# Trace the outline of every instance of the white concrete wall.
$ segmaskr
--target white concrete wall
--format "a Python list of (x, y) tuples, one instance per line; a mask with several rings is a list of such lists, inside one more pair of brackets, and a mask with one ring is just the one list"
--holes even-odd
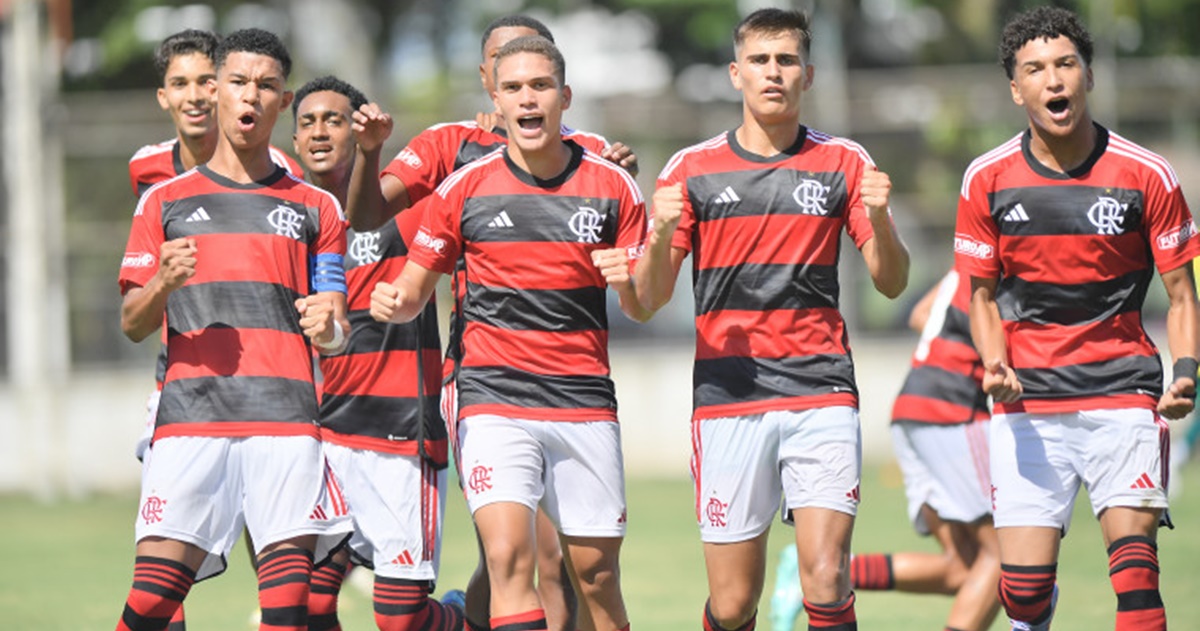
[[(49, 496), (82, 494), (93, 491), (136, 488), (141, 469), (132, 452), (144, 420), (146, 398), (153, 387), (148, 369), (123, 371), (76, 373), (68, 383), (36, 395), (52, 405), (34, 406), (19, 400), (9, 384), (0, 385), (0, 492), (23, 491)], [(687, 476), (690, 454), (691, 348), (683, 346), (614, 347), (611, 360), (618, 393), (627, 468), (630, 475)], [(875, 460), (890, 457), (890, 443), (886, 428), (892, 402), (907, 369), (913, 341), (861, 339), (853, 344), (862, 401), (865, 458)], [(35, 419), (27, 410), (48, 409), (60, 416), (57, 424)]]

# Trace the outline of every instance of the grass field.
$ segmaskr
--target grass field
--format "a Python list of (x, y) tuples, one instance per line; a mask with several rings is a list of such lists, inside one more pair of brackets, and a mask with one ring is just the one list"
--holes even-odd
[[(0, 575), (0, 628), (24, 631), (83, 631), (113, 629), (129, 587), (133, 556), (132, 527), (136, 497), (132, 494), (45, 505), (20, 497), (0, 497), (0, 523), (4, 524), (0, 553), (5, 565)], [(623, 552), (622, 584), (635, 630), (697, 630), (706, 592), (704, 569), (691, 508), (690, 483), (685, 480), (633, 479), (628, 482), (629, 531)], [(1115, 601), (1107, 576), (1107, 563), (1096, 524), (1082, 496), (1070, 535), (1064, 543), (1059, 575), (1061, 597), (1054, 627), (1059, 631), (1092, 631), (1113, 628)], [(1194, 463), (1183, 473), (1185, 491), (1172, 510), (1178, 530), (1163, 532), (1160, 541), (1163, 587), (1171, 630), (1200, 631), (1200, 537), (1195, 536), (1200, 518), (1200, 464)], [(932, 542), (915, 537), (907, 523), (898, 473), (890, 466), (864, 471), (862, 508), (855, 535), (856, 551), (934, 550)], [(256, 607), (256, 583), (242, 547), (236, 548), (226, 574), (195, 586), (186, 603), (191, 631), (234, 631), (255, 629), (250, 618)], [(859, 627), (864, 630), (929, 631), (941, 628), (950, 601), (941, 597), (863, 591), (858, 600)], [(439, 592), (464, 585), (475, 564), (476, 549), (460, 495), (450, 494)], [(370, 600), (363, 592), (348, 585), (341, 600), (342, 622), (346, 631), (374, 629)], [(791, 529), (777, 524), (771, 540), (772, 550), (778, 551), (791, 537)], [(768, 602), (774, 556), (760, 613), (759, 628), (768, 629)], [(1007, 628), (998, 621), (992, 631)]]

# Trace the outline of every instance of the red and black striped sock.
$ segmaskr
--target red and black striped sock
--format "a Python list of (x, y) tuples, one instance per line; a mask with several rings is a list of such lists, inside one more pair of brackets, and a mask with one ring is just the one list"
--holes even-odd
[(183, 604), (181, 603), (172, 617), (166, 631), (186, 631), (186, 624)]
[(313, 568), (308, 603), (308, 631), (341, 631), (337, 610), (339, 592), (348, 570), (347, 566), (332, 561)]
[(375, 620), (380, 631), (462, 631), (464, 624), (463, 613), (456, 608), (429, 598), (430, 589), (427, 581), (418, 581), (375, 576), (374, 594)]
[(711, 611), (711, 601), (706, 601), (704, 610), (703, 631), (753, 631), (756, 627), (756, 612), (742, 625), (734, 629), (728, 629), (722, 626)]
[(194, 582), (195, 572), (182, 563), (157, 557), (139, 556), (135, 558), (133, 583), (121, 617), (116, 627), (116, 631), (157, 631), (167, 629)]
[(313, 571), (313, 556), (308, 550), (292, 547), (283, 547), (262, 555), (259, 559), (257, 569), (261, 618), (260, 631), (308, 631), (308, 605), (311, 575)]
[(855, 600), (855, 595), (852, 591), (846, 599), (832, 603), (816, 604), (804, 599), (803, 604), (808, 617), (808, 631), (857, 631), (856, 615), (854, 606)]
[(1040, 624), (1049, 618), (1052, 613), (1051, 602), (1056, 579), (1056, 564), (1041, 566), (1022, 566), (1002, 564), (999, 591), (1000, 600), (1010, 620), (1025, 622), (1034, 625)]
[(894, 589), (895, 583), (892, 561), (892, 555), (888, 554), (873, 553), (871, 554), (853, 555), (850, 564), (850, 581), (853, 589), (872, 590), (889, 590)]
[(490, 622), (492, 631), (546, 631), (548, 628), (544, 609), (535, 609), (523, 613), (506, 616), (491, 618)]
[(1108, 549), (1110, 579), (1116, 593), (1118, 602), (1115, 631), (1161, 631), (1167, 628), (1164, 606), (1159, 589), (1160, 572), (1156, 544), (1150, 538), (1143, 536), (1130, 536), (1115, 541)]

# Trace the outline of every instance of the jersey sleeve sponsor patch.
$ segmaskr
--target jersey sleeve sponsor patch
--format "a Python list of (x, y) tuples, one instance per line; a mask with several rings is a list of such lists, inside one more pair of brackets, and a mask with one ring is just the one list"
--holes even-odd
[(122, 260), (121, 268), (146, 268), (153, 267), (157, 264), (157, 260), (156, 256), (148, 252), (126, 252)]
[(956, 233), (954, 243), (954, 249), (956, 253), (982, 260), (991, 260), (994, 256), (994, 247), (962, 233)]
[(414, 169), (419, 169), (423, 167), (423, 162), (416, 152), (410, 148), (406, 147), (396, 156), (396, 159)]
[(1169, 251), (1175, 249), (1192, 238), (1197, 235), (1197, 228), (1193, 220), (1189, 220), (1177, 228), (1159, 236), (1156, 241), (1159, 250)]
[(424, 229), (420, 229), (417, 233), (416, 237), (414, 241), (416, 246), (426, 248), (440, 255), (445, 250), (446, 242), (444, 239), (436, 238)]

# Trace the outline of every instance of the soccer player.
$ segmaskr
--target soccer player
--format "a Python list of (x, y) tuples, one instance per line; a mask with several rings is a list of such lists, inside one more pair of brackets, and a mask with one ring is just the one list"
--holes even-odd
[(484, 549), (490, 580), (490, 628), (497, 631), (548, 628), (535, 583), (534, 519), (539, 504), (558, 528), (592, 622), (599, 631), (630, 628), (619, 585), (619, 552), (625, 528), (623, 468), (613, 385), (609, 375), (604, 287), (613, 286), (625, 314), (638, 321), (647, 318), (629, 277), (629, 258), (636, 258), (645, 232), (644, 204), (633, 179), (619, 167), (562, 137), (561, 118), (571, 99), (562, 56), (552, 43), (538, 35), (509, 41), (495, 56), (495, 101), (509, 134), (506, 148), (472, 162), (441, 183), (429, 205), (404, 270), (393, 283), (380, 283), (372, 294), (371, 313), (376, 320), (398, 322), (411, 320), (423, 307), (441, 274), (452, 274), (461, 255), (465, 263), (462, 352), (457, 378), (459, 463), (465, 477), (465, 495)]
[[(353, 228), (364, 230), (374, 229), (401, 210), (426, 199), (453, 171), (507, 144), (507, 134), (502, 120), (494, 113), (480, 114), (476, 120), (436, 125), (418, 134), (388, 165), (377, 179), (381, 139), (365, 143), (364, 139), (390, 133), (392, 119), (376, 106), (371, 105), (356, 114), (356, 122), (363, 127), (359, 141), (361, 169), (356, 167), (347, 210)], [(577, 606), (554, 525), (539, 511), (537, 523), (538, 588), (550, 627), (553, 631), (576, 631)], [(497, 52), (506, 43), (522, 36), (539, 35), (553, 42), (553, 35), (542, 22), (520, 14), (499, 17), (485, 28), (481, 40), (480, 81), (489, 98), (495, 93), (494, 64)], [(442, 412), (454, 441), (457, 414), (454, 378), (460, 349), (461, 321), (458, 316), (463, 287), (461, 268), (451, 277), (455, 304), (450, 317), (450, 337), (443, 366)], [(622, 143), (609, 144), (602, 136), (562, 126), (562, 135), (637, 175), (637, 157)], [(480, 543), (480, 559), (467, 587), (467, 623), (475, 629), (486, 629), (488, 594), (487, 568)]]
[[(937, 593), (956, 596), (945, 626), (947, 631), (983, 631), (989, 628), (1000, 607), (996, 587), (999, 577), (998, 547), (991, 517), (987, 451), (988, 401), (981, 385), (983, 368), (971, 342), (967, 311), (971, 286), (953, 269), (913, 307), (908, 324), (922, 334), (907, 377), (893, 407), (891, 429), (894, 449), (905, 479), (909, 518), (920, 535), (933, 535), (942, 549), (941, 554), (918, 552), (855, 554), (850, 559), (850, 582), (854, 590), (893, 590), (918, 593)], [(775, 630), (791, 630), (802, 603), (793, 559), (790, 572), (784, 576), (782, 563), (771, 607)], [(783, 553), (795, 555), (794, 545)], [(786, 595), (795, 592), (794, 603)]]
[[(1058, 553), (1080, 484), (1085, 484), (1108, 551), (1110, 579), (1117, 596), (1116, 631), (1166, 629), (1166, 617), (1159, 589), (1156, 535), (1166, 507), (1166, 419), (1179, 419), (1193, 410), (1197, 369), (1197, 304), (1190, 263), (1200, 251), (1195, 226), (1173, 169), (1164, 159), (1092, 121), (1087, 98), (1093, 84), (1091, 38), (1074, 12), (1042, 6), (1017, 15), (1004, 28), (999, 49), (1015, 103), (1027, 113), (1028, 129), (969, 164), (962, 185), (955, 236), (956, 265), (971, 281), (970, 319), (972, 336), (985, 368), (983, 387), (994, 399), (990, 454), (994, 512), (1001, 558), (1000, 599), (1015, 629), (1048, 629), (1054, 609)], [(1170, 299), (1166, 317), (1167, 344), (1176, 366), (1165, 390), (1159, 353), (1143, 328), (1140, 309), (1156, 268)]]
[[(398, 214), (377, 231), (348, 232), (347, 280), (350, 333), (345, 351), (320, 358), (324, 379), (321, 409), (321, 434), (331, 466), (351, 508), (356, 531), (349, 544), (358, 559), (374, 570), (374, 608), (379, 629), (400, 631), (421, 629), (461, 631), (463, 612), (429, 599), (436, 576), (445, 499), (448, 452), (446, 430), (438, 412), (440, 348), (435, 301), (430, 301), (417, 322), (403, 325), (376, 322), (369, 315), (370, 293), (376, 283), (397, 277), (419, 223), (420, 211), (415, 209)], [(299, 88), (293, 105), (295, 149), (314, 183), (344, 201), (356, 154), (352, 114), (368, 102), (358, 89), (334, 77), (320, 77)], [(310, 606), (309, 631), (331, 631), (340, 627), (336, 615), (337, 594), (347, 568), (344, 554), (340, 561), (315, 568)]]
[(307, 600), (314, 553), (344, 540), (351, 527), (336, 487), (328, 479), (315, 422), (318, 412), (309, 345), (334, 353), (345, 345), (344, 217), (335, 198), (289, 174), (271, 160), (269, 138), (276, 120), (293, 98), (285, 86), (290, 66), (289, 53), (275, 35), (255, 28), (231, 33), (215, 52), (218, 143), (210, 162), (148, 189), (138, 203), (119, 278), (123, 295), (122, 332), (140, 342), (166, 323), (168, 366), (155, 426), (154, 445), (145, 470), (136, 529), (137, 553), (133, 584), (117, 630), (163, 629), (194, 583), (222, 571), (225, 558), (245, 523), (257, 544), (261, 630), (307, 630)]
[(861, 449), (857, 391), (844, 322), (839, 312), (837, 266), (843, 229), (860, 249), (876, 288), (889, 298), (899, 295), (907, 284), (909, 257), (893, 226), (888, 205), (890, 182), (858, 144), (801, 125), (802, 97), (814, 78), (809, 60), (810, 30), (806, 14), (767, 8), (747, 15), (734, 29), (735, 60), (729, 66), (733, 86), (742, 92), (743, 120), (738, 128), (676, 153), (661, 173), (654, 198), (653, 225), (635, 282), (648, 309), (657, 309), (670, 300), (682, 261), (693, 252), (697, 346), (694, 370), (693, 461), (697, 512), (708, 573), (709, 599), (702, 616), (705, 630), (753, 629), (763, 585), (769, 525), (783, 493), (785, 518), (794, 523), (809, 629), (855, 629), (854, 597), (846, 575), (851, 535), (858, 502)]

